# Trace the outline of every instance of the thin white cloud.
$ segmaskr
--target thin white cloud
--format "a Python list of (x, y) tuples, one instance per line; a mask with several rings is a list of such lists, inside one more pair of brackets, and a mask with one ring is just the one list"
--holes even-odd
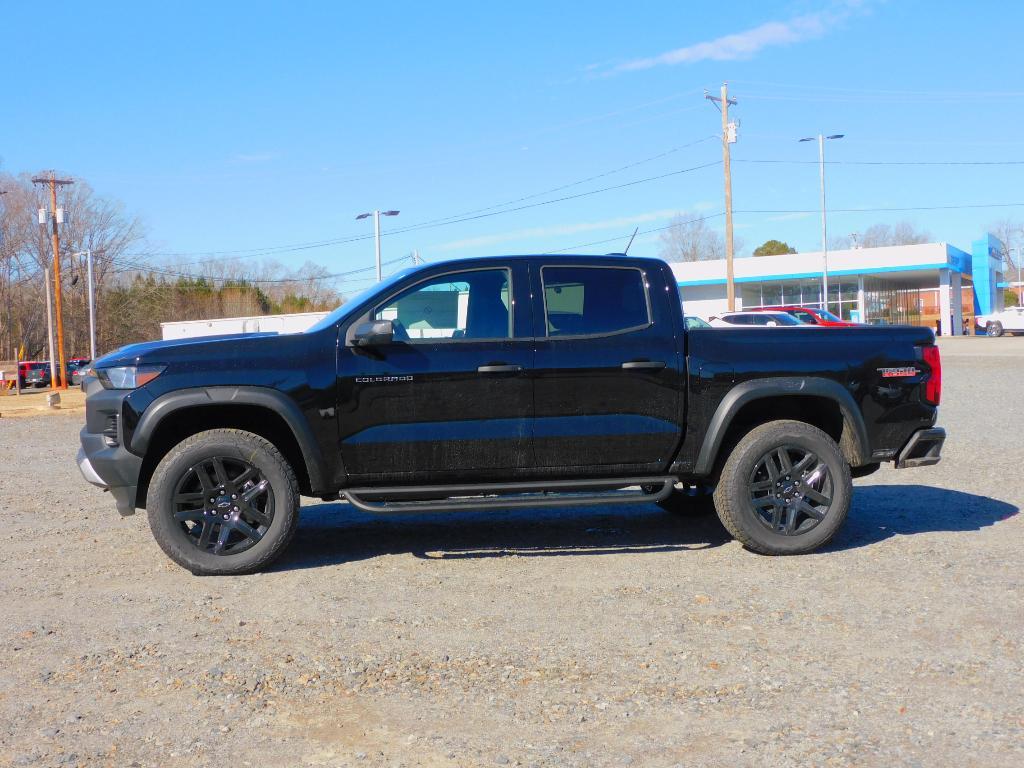
[(237, 153), (231, 156), (231, 160), (236, 163), (247, 164), (254, 164), (267, 162), (276, 159), (281, 155), (277, 152), (256, 152), (254, 153)]
[[(434, 251), (449, 251), (488, 246), (521, 240), (557, 237), (591, 231), (627, 227), (653, 221), (666, 220), (678, 214), (678, 209), (663, 209), (630, 216), (620, 217), (592, 222), (584, 222), (526, 229), (476, 237), (445, 243), (435, 246)], [(626, 238), (632, 232), (625, 232)]]
[(845, 20), (861, 6), (861, 2), (847, 2), (838, 6), (782, 21), (770, 21), (744, 31), (723, 36), (666, 52), (655, 56), (636, 59), (620, 64), (613, 68), (612, 72), (639, 71), (661, 66), (710, 61), (729, 61), (749, 59), (765, 48), (788, 45), (822, 37)]

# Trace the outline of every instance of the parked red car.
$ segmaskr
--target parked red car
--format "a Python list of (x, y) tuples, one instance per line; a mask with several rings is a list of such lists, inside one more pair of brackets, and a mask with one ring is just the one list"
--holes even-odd
[(830, 327), (854, 327), (861, 324), (843, 320), (827, 310), (818, 308), (794, 305), (766, 307), (746, 311), (782, 311), (787, 313), (806, 324)]
[(25, 388), (30, 385), (34, 387), (44, 387), (50, 385), (50, 370), (49, 363), (45, 361), (23, 361), (19, 363), (19, 376), (21, 380), (21, 387)]

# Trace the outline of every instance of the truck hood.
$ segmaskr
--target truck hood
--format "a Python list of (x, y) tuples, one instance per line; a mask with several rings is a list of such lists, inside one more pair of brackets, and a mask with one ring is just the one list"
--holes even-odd
[(99, 368), (120, 365), (128, 365), (143, 362), (166, 362), (159, 358), (169, 354), (176, 358), (183, 351), (219, 345), (227, 347), (240, 345), (248, 346), (261, 339), (278, 336), (276, 332), (256, 332), (240, 334), (223, 334), (184, 339), (153, 341), (127, 345), (111, 352), (92, 362), (92, 368)]

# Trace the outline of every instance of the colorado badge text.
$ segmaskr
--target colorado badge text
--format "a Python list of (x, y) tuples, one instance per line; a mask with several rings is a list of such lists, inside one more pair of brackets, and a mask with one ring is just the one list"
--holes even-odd
[(355, 377), (355, 383), (382, 383), (405, 382), (412, 382), (414, 377), (411, 375), (403, 375), (401, 376), (381, 376), (359, 377)]

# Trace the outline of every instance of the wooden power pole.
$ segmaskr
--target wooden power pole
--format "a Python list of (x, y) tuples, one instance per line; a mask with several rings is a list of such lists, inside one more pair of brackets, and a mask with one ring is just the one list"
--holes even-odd
[(50, 212), (51, 236), (53, 255), (54, 289), (54, 303), (57, 333), (57, 354), (59, 358), (59, 367), (58, 371), (59, 381), (55, 380), (51, 382), (53, 388), (67, 389), (67, 380), (64, 339), (63, 334), (62, 296), (58, 220), (57, 196), (56, 191), (58, 186), (72, 185), (73, 180), (67, 179), (57, 179), (54, 171), (50, 171), (48, 177), (36, 177), (32, 179), (32, 183), (49, 185), (50, 195)]
[(705, 93), (705, 98), (719, 106), (722, 120), (722, 140), (725, 198), (725, 235), (727, 286), (727, 302), (729, 311), (735, 311), (734, 248), (732, 199), (731, 178), (730, 144), (735, 142), (737, 137), (737, 124), (729, 122), (728, 111), (730, 105), (736, 105), (738, 101), (729, 98), (727, 82), (721, 85), (720, 97), (715, 97)]

